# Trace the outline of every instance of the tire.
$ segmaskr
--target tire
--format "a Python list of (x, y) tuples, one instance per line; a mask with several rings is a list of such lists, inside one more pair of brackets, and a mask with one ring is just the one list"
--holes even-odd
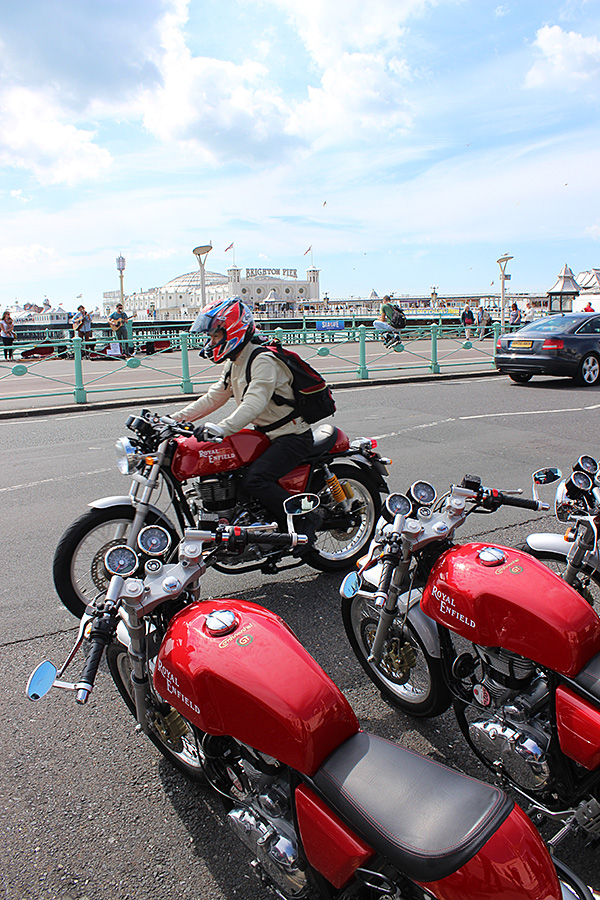
[[(169, 743), (166, 737), (162, 737), (154, 730), (147, 736), (169, 762), (193, 781), (204, 783), (206, 779), (202, 762), (202, 755), (198, 748), (197, 737), (200, 733), (195, 731), (194, 727), (176, 712), (178, 726), (187, 726), (187, 731), (174, 742)], [(131, 680), (131, 667), (127, 647), (115, 640), (107, 649), (107, 662), (111, 676), (125, 703), (134, 717), (136, 713)], [(174, 710), (159, 697), (157, 706), (164, 707), (164, 714)]]
[[(590, 567), (584, 565), (578, 577), (578, 584), (574, 586), (584, 599), (600, 614), (600, 572)], [(534, 550), (525, 543), (519, 549), (537, 559), (562, 578), (567, 565), (566, 557), (550, 551)]]
[(580, 364), (576, 379), (579, 384), (586, 386), (595, 386), (600, 381), (600, 359), (593, 353), (588, 353), (583, 358)]
[[(451, 703), (451, 695), (444, 680), (441, 660), (433, 657), (428, 653), (419, 635), (409, 621), (405, 627), (405, 643), (401, 647), (396, 635), (387, 641), (379, 667), (367, 660), (378, 623), (378, 609), (368, 600), (358, 596), (342, 599), (342, 617), (346, 633), (355, 655), (368, 676), (381, 693), (382, 698), (391, 705), (414, 717), (427, 718), (438, 716), (447, 710)], [(410, 666), (404, 654), (412, 649), (415, 653), (414, 663)]]
[[(92, 508), (77, 519), (63, 534), (55, 552), (53, 564), (53, 577), (56, 590), (62, 602), (74, 616), (81, 619), (87, 604), (104, 595), (110, 578), (104, 570), (103, 561), (106, 550), (113, 544), (125, 542), (135, 511), (132, 505), (102, 508)], [(149, 513), (145, 524), (159, 523), (166, 527), (166, 522), (153, 513)], [(170, 526), (169, 529), (175, 547), (179, 541), (179, 537)]]
[[(381, 501), (379, 492), (372, 479), (357, 467), (343, 464), (330, 467), (341, 483), (345, 483), (352, 491), (352, 508), (360, 510), (360, 522), (347, 529), (338, 529), (318, 530), (313, 550), (305, 554), (304, 561), (314, 568), (321, 571), (348, 571), (366, 551), (371, 541), (381, 510)], [(335, 503), (325, 482), (323, 474), (319, 473), (310, 489), (319, 495), (321, 502), (321, 509), (326, 514), (335, 508)]]
[(514, 382), (520, 384), (524, 384), (530, 381), (533, 376), (529, 373), (509, 373), (509, 378)]

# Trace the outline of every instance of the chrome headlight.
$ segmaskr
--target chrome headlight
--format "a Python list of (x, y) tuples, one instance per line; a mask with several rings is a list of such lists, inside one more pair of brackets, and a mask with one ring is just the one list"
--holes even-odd
[(128, 475), (133, 473), (142, 458), (142, 454), (138, 452), (127, 437), (123, 437), (116, 440), (115, 447), (117, 466), (121, 474)]

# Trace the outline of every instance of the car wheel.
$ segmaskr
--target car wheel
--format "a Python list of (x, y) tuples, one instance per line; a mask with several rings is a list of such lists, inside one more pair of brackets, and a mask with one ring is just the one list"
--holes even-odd
[(589, 353), (582, 359), (577, 376), (577, 382), (585, 386), (594, 386), (600, 381), (600, 361), (594, 353)]
[(509, 378), (514, 382), (520, 384), (524, 384), (530, 381), (532, 374), (526, 373), (510, 373)]

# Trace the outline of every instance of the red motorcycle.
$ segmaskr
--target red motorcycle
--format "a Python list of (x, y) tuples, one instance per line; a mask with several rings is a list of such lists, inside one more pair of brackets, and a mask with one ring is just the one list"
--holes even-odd
[[(346, 577), (341, 589), (343, 618), (348, 637), (363, 668), (389, 702), (412, 716), (436, 717), (453, 704), (459, 727), (472, 750), (500, 781), (528, 800), (528, 812), (538, 821), (560, 826), (548, 844), (555, 846), (570, 833), (578, 833), (593, 842), (600, 836), (600, 618), (584, 598), (544, 565), (526, 553), (493, 543), (454, 544), (454, 533), (471, 512), (493, 511), (504, 505), (546, 510), (549, 505), (485, 488), (477, 477), (466, 477), (437, 503), (433, 485), (417, 481), (407, 496), (393, 493), (386, 501), (386, 517), (380, 523), (369, 559), (359, 572)], [(545, 469), (535, 474), (547, 483), (561, 476), (557, 469)]]
[[(185, 528), (209, 522), (241, 526), (271, 523), (272, 516), (260, 502), (243, 494), (241, 483), (246, 468), (262, 454), (271, 442), (261, 431), (244, 429), (219, 443), (196, 440), (190, 432), (195, 428), (143, 410), (139, 416), (129, 416), (126, 424), (135, 436), (120, 438), (116, 444), (118, 469), (132, 478), (129, 495), (105, 497), (90, 503), (90, 509), (76, 520), (61, 537), (54, 556), (53, 573), (56, 590), (64, 605), (79, 619), (88, 603), (103, 596), (109, 584), (103, 565), (104, 554), (111, 545), (124, 543), (139, 552), (138, 535), (146, 525), (160, 525), (168, 531), (173, 559)], [(318, 494), (324, 515), (313, 549), (300, 560), (291, 557), (288, 549), (273, 545), (250, 543), (235, 559), (222, 552), (213, 559), (213, 567), (227, 574), (243, 574), (254, 569), (269, 574), (306, 563), (316, 569), (326, 571), (346, 570), (368, 549), (381, 509), (381, 495), (390, 493), (385, 480), (391, 460), (382, 458), (375, 449), (377, 443), (367, 438), (350, 439), (341, 429), (327, 423), (314, 429), (314, 447), (308, 459), (279, 481), (292, 495), (306, 490)], [(143, 551), (140, 557), (140, 572), (147, 557)]]
[[(140, 531), (139, 542), (149, 556), (143, 578), (132, 577), (141, 564), (137, 553), (125, 544), (110, 546), (102, 563), (111, 578), (105, 596), (82, 617), (77, 643), (59, 671), (49, 661), (36, 668), (28, 683), (28, 697), (38, 699), (54, 686), (73, 690), (79, 703), (87, 702), (105, 649), (111, 675), (139, 725), (166, 757), (197, 780), (204, 780), (223, 797), (228, 824), (253, 854), (253, 870), (281, 900), (384, 900), (483, 900), (491, 895), (518, 900), (592, 900), (591, 891), (568, 869), (550, 856), (529, 818), (502, 792), (362, 730), (348, 702), (277, 615), (253, 603), (230, 599), (198, 602), (199, 582), (213, 554), (237, 554), (256, 541), (294, 548), (302, 537), (254, 528), (218, 525), (210, 529), (188, 529), (179, 547), (179, 563), (165, 563), (169, 534), (160, 526), (149, 525)], [(87, 660), (79, 683), (65, 683), (61, 678), (81, 644), (87, 645)], [(287, 502), (287, 513), (305, 513), (318, 498), (302, 495)]]

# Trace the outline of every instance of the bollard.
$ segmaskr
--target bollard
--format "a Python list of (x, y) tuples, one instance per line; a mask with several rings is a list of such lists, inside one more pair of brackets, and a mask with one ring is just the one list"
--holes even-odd
[(188, 332), (180, 332), (180, 337), (182, 357), (181, 363), (182, 365), (182, 379), (181, 386), (183, 394), (189, 394), (193, 393), (193, 385), (190, 378), (189, 355), (189, 348), (188, 344), (189, 336)]
[(436, 323), (431, 324), (431, 354), (430, 371), (434, 374), (440, 374), (440, 367), (438, 363), (438, 357), (437, 346), (439, 327)]
[(357, 371), (357, 379), (369, 379), (369, 373), (367, 368), (366, 351), (366, 337), (367, 331), (366, 326), (360, 325), (358, 329), (359, 335), (359, 367)]
[(73, 337), (74, 363), (75, 384), (74, 395), (74, 399), (76, 403), (86, 403), (87, 397), (84, 387), (82, 363), (82, 339), (78, 336)]

